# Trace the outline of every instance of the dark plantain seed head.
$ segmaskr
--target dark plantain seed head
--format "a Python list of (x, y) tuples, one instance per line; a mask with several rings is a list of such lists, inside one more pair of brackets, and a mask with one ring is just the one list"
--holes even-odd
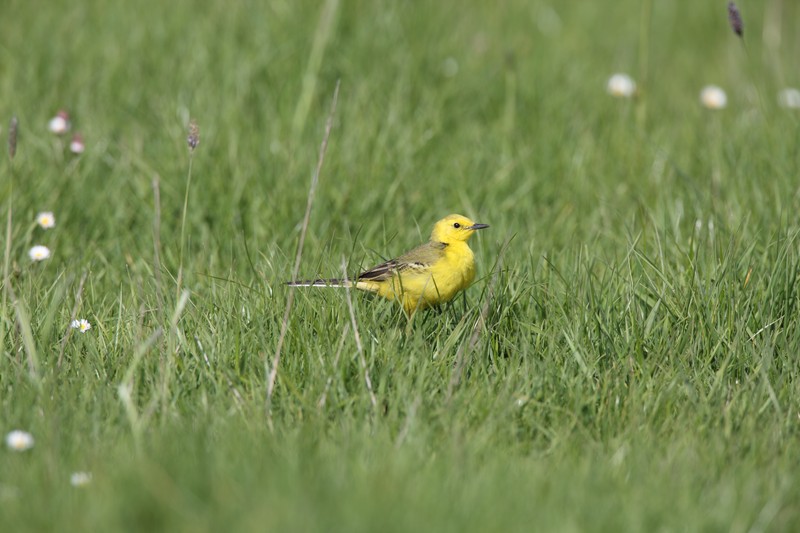
[(731, 27), (735, 34), (741, 38), (743, 37), (743, 23), (740, 11), (739, 10), (735, 3), (731, 1), (727, 5), (729, 23)]

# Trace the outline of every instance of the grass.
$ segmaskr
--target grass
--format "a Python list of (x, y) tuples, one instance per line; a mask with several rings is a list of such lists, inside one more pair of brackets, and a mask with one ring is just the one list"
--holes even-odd
[[(10, 258), (0, 317), (0, 434), (20, 427), (36, 437), (33, 450), (0, 452), (0, 531), (80, 530), (119, 531), (409, 531), (790, 531), (800, 523), (798, 470), (800, 314), (799, 115), (777, 106), (774, 96), (783, 85), (798, 85), (791, 66), (800, 49), (796, 7), (777, 1), (742, 6), (747, 52), (727, 26), (725, 5), (625, 1), (574, 4), (512, 1), (498, 9), (482, 3), (300, 2), (61, 3), (44, 9), (12, 0), (1, 23), (0, 117), (20, 119), (17, 157), (1, 166), (3, 221), (12, 207)], [(480, 276), (463, 298), (408, 323), (389, 302), (330, 289), (295, 292), (270, 402), (267, 385), (290, 291), (281, 283), (291, 277), (309, 191), (337, 79), (342, 86), (310, 217), (300, 267), (300, 277), (339, 276), (344, 258), (351, 273), (419, 243), (442, 215), (459, 211), (492, 226), (473, 240)], [(45, 125), (62, 107), (86, 140), (86, 153), (74, 158)], [(630, 71), (642, 88), (635, 102), (610, 98), (603, 85), (614, 71)], [(713, 112), (699, 106), (699, 88), (711, 82), (727, 89), (728, 108)], [(191, 157), (185, 139), (190, 118), (200, 126), (200, 143)], [(51, 247), (52, 258), (33, 264), (26, 255), (33, 243)], [(55, 212), (57, 227), (44, 231), (31, 222), (44, 209)], [(88, 487), (70, 487), (71, 472), (92, 472)], [(68, 328), (72, 319), (87, 318), (93, 327), (84, 335)]]

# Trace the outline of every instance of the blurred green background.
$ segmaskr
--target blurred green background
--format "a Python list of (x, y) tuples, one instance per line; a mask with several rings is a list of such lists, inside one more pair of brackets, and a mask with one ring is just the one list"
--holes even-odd
[[(800, 521), (798, 478), (798, 235), (800, 110), (778, 106), (777, 93), (798, 80), (800, 4), (778, 0), (739, 3), (745, 25), (743, 42), (728, 27), (726, 3), (655, 0), (586, 2), (225, 1), (56, 2), (7, 0), (0, 23), (0, 133), (5, 144), (12, 115), (20, 119), (16, 156), (2, 163), (3, 240), (10, 252), (3, 274), (0, 433), (23, 428), (37, 439), (31, 451), (0, 451), (0, 531), (80, 530), (101, 531), (409, 531), (791, 531)], [(425, 240), (434, 221), (454, 211), (492, 225), (473, 242), (479, 277), (463, 299), (420, 316), (410, 325), (392, 304), (354, 293), (360, 353), (343, 291), (297, 291), (272, 398), (267, 405), (267, 379), (278, 343), (304, 210), (337, 79), (341, 89), (302, 256), (300, 278), (336, 277), (345, 259), (352, 273)], [(639, 89), (633, 98), (612, 98), (605, 83), (617, 71), (631, 74)], [(699, 91), (711, 83), (727, 91), (725, 109), (705, 109)], [(59, 138), (46, 124), (61, 108), (69, 112), (73, 131)], [(191, 156), (185, 142), (190, 118), (200, 126), (200, 145)], [(33, 264), (26, 254), (33, 243), (50, 247), (52, 258)], [(33, 224), (39, 211), (54, 211), (57, 227), (46, 231)], [(77, 130), (87, 145), (80, 157), (68, 152), (69, 137)], [(92, 483), (75, 489), (68, 480), (74, 471), (91, 471)], [(73, 318), (88, 318), (93, 328), (83, 335), (67, 327)], [(369, 373), (376, 404), (364, 383)]]

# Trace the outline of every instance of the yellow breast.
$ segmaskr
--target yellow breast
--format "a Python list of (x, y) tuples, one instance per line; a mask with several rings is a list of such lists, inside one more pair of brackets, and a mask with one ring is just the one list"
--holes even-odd
[(408, 313), (451, 300), (457, 293), (469, 286), (475, 275), (474, 255), (466, 243), (450, 243), (445, 250), (444, 256), (425, 269), (406, 269), (401, 272), (389, 283), (384, 283), (379, 287), (375, 287), (377, 293), (390, 300), (399, 299)]

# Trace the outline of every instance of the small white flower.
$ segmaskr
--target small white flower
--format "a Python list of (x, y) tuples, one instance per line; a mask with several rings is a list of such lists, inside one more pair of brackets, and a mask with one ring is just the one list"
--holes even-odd
[(41, 227), (45, 229), (53, 228), (55, 225), (55, 220), (53, 212), (39, 212), (36, 217), (36, 223)]
[(34, 437), (28, 432), (21, 430), (13, 430), (6, 435), (5, 441), (8, 448), (15, 451), (25, 451), (31, 449), (34, 445)]
[(41, 245), (36, 245), (31, 248), (28, 253), (29, 256), (32, 261), (42, 261), (50, 257), (51, 254), (50, 249), (45, 246)]
[(636, 84), (632, 78), (628, 75), (623, 73), (616, 73), (610, 77), (607, 83), (607, 92), (614, 97), (623, 98), (629, 98), (635, 95), (636, 89)]
[(786, 88), (779, 92), (778, 99), (780, 106), (785, 108), (794, 109), (800, 109), (800, 90), (793, 88)]
[(703, 88), (700, 94), (701, 103), (707, 108), (716, 110), (725, 108), (727, 104), (727, 96), (723, 89), (717, 86), (710, 85)]
[(50, 120), (48, 124), (48, 129), (53, 133), (57, 135), (62, 135), (66, 133), (70, 128), (70, 124), (68, 114), (62, 110), (57, 113), (57, 115)]
[(81, 135), (76, 133), (73, 137), (70, 143), (69, 148), (72, 153), (77, 155), (83, 153), (85, 149), (85, 145), (83, 139)]
[(83, 471), (79, 471), (71, 474), (70, 479), (70, 484), (74, 487), (79, 488), (87, 486), (92, 480), (92, 473)]
[(85, 319), (73, 320), (69, 326), (74, 329), (78, 329), (81, 333), (85, 333), (87, 331), (92, 327), (88, 320)]

